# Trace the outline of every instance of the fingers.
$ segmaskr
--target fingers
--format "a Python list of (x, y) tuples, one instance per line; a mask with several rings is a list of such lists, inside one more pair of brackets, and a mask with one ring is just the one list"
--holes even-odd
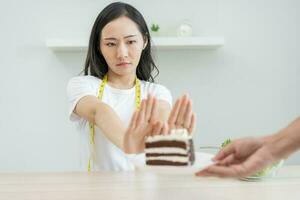
[(192, 112), (192, 104), (191, 100), (188, 100), (187, 103), (183, 119), (183, 127), (185, 128), (189, 128), (191, 123), (191, 118), (193, 113)]
[(196, 173), (197, 176), (207, 176), (226, 177), (232, 177), (241, 178), (249, 176), (253, 174), (258, 171), (262, 167), (259, 165), (256, 164), (258, 163), (251, 161), (250, 160), (251, 166), (246, 166), (246, 162), (243, 162), (239, 164), (235, 164), (227, 166), (219, 165), (214, 165), (210, 166), (203, 170)]
[(169, 128), (167, 123), (164, 123), (161, 134), (166, 135), (170, 134), (169, 133)]
[(154, 96), (153, 99), (152, 104), (152, 108), (151, 110), (149, 122), (151, 123), (155, 123), (157, 121), (158, 117), (158, 101)]
[(164, 126), (165, 125), (161, 122), (160, 121), (156, 122), (153, 126), (152, 133), (152, 135), (160, 135)]
[(229, 155), (222, 160), (221, 160), (217, 163), (220, 165), (229, 165), (235, 163), (235, 159), (236, 161), (234, 154), (231, 154)]
[(203, 170), (195, 174), (198, 176), (208, 176), (229, 177), (240, 177), (238, 178), (246, 177), (253, 174), (259, 170), (271, 164), (273, 161), (270, 157), (266, 157), (266, 152), (264, 152), (262, 148), (257, 152), (256, 152), (242, 161), (237, 162), (235, 162), (239, 160), (234, 159), (233, 160), (231, 155), (227, 157), (227, 158), (223, 160), (229, 162), (232, 162), (236, 164), (222, 165), (221, 166), (221, 162), (218, 163), (214, 165), (210, 166)]
[(229, 155), (232, 154), (236, 153), (235, 152), (235, 142), (234, 142), (230, 144), (225, 147), (219, 151), (213, 159), (213, 161), (219, 161), (223, 159)]
[(132, 129), (136, 127), (137, 122), (137, 118), (139, 113), (138, 112), (140, 111), (135, 111), (132, 116), (131, 119), (129, 126), (130, 129)]
[(193, 114), (192, 112), (190, 125), (187, 129), (189, 134), (192, 134), (195, 129), (196, 121), (196, 116), (194, 112)]
[(184, 125), (184, 120), (185, 122), (184, 116), (185, 118), (185, 112), (187, 109), (187, 107), (189, 100), (187, 96), (188, 95), (184, 95), (182, 98), (181, 105), (180, 103), (180, 108), (178, 113), (175, 125), (176, 125), (176, 128), (182, 128)]
[(152, 136), (157, 135), (168, 135), (169, 132), (168, 125), (167, 123), (163, 123), (159, 121), (157, 122), (156, 123), (152, 125), (152, 134), (151, 134)]
[[(162, 125), (160, 126), (165, 126), (161, 131), (166, 134), (166, 130), (171, 130), (177, 128), (186, 128), (190, 134), (192, 133), (195, 127), (196, 121), (196, 117), (194, 113), (192, 111), (192, 103), (190, 99), (189, 99), (187, 95), (183, 95), (183, 96), (177, 99), (170, 113), (167, 125)], [(156, 98), (150, 95), (148, 95), (148, 97), (145, 103), (145, 105), (142, 103), (140, 111), (141, 111), (138, 118), (138, 122), (142, 122), (141, 121), (144, 115), (144, 120), (146, 120), (146, 122), (150, 122), (151, 124), (155, 124), (155, 123), (158, 118), (158, 102)]]
[(149, 94), (147, 97), (148, 98), (143, 101), (145, 101), (145, 105), (144, 118), (146, 122), (156, 123), (155, 122), (158, 117), (158, 103), (157, 99), (153, 96)]
[(138, 115), (136, 121), (137, 124), (144, 122), (146, 109), (146, 100), (142, 100), (140, 110), (138, 111)]
[(215, 164), (211, 165), (195, 173), (196, 176), (200, 176), (205, 177), (214, 176), (215, 174), (214, 175), (212, 171), (211, 173), (211, 168), (212, 168), (216, 165), (213, 165)]
[(152, 111), (152, 109), (154, 98), (152, 95), (148, 94), (146, 102), (145, 116), (145, 120), (149, 121), (148, 120), (150, 119)]
[(195, 128), (196, 122), (196, 118), (195, 113), (192, 112), (192, 103), (190, 99), (189, 99), (187, 95), (183, 95), (183, 96), (176, 100), (176, 101), (170, 113), (170, 115), (168, 121), (169, 129), (171, 130), (177, 128), (186, 128), (190, 134), (192, 133)]
[(214, 165), (207, 167), (207, 168), (200, 171), (196, 173), (196, 176), (202, 176), (206, 177), (210, 176), (221, 177), (240, 177), (241, 175), (237, 167), (235, 166), (225, 166)]
[(170, 113), (168, 121), (169, 126), (170, 130), (175, 129), (175, 125), (177, 118), (179, 112), (182, 99), (182, 97), (178, 98), (180, 99), (177, 99)]

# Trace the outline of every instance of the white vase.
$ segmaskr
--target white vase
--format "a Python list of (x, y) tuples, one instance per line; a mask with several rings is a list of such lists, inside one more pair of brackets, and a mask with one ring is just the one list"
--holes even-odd
[(192, 27), (188, 21), (184, 21), (177, 29), (177, 36), (184, 37), (192, 36)]

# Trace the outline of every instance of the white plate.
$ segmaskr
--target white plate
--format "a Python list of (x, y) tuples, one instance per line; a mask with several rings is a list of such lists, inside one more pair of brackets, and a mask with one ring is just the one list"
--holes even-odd
[(242, 178), (240, 178), (241, 180), (248, 181), (259, 181), (263, 179), (270, 178), (274, 178), (276, 175), (279, 168), (281, 168), (284, 162), (284, 160), (280, 160), (279, 162), (272, 167), (266, 172), (262, 175), (258, 176), (255, 175)]
[(132, 158), (131, 160), (135, 166), (136, 171), (145, 171), (154, 173), (165, 174), (193, 174), (210, 165), (214, 162), (211, 160), (214, 155), (212, 154), (200, 152), (195, 152), (195, 161), (193, 165), (191, 166), (149, 166), (145, 165), (145, 156), (144, 158), (138, 157), (140, 158)]

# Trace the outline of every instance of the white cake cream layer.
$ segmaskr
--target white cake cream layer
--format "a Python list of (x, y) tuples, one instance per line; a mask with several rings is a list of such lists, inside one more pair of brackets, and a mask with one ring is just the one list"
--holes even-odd
[(192, 137), (192, 136), (188, 134), (187, 130), (185, 129), (173, 129), (169, 135), (161, 135), (149, 136), (146, 140), (147, 143), (161, 141), (175, 141), (173, 140), (180, 141), (187, 141), (193, 138)]
[(164, 161), (179, 162), (187, 163), (189, 162), (189, 158), (188, 157), (172, 156), (159, 156), (155, 157), (149, 156), (151, 157), (146, 157), (146, 161), (153, 160), (160, 160)]
[(149, 153), (157, 153), (168, 154), (172, 153), (183, 154), (187, 154), (187, 150), (185, 149), (179, 148), (173, 147), (175, 148), (169, 147), (158, 147), (154, 148), (145, 148), (145, 152), (146, 154)]

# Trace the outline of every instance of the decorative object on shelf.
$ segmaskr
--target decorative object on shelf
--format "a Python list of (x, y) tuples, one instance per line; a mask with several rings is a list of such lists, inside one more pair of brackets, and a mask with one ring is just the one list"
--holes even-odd
[(159, 26), (158, 24), (153, 23), (151, 26), (151, 31), (156, 32), (158, 32), (160, 27)]
[(151, 28), (150, 26), (152, 36), (158, 36), (160, 27), (158, 24), (154, 23), (152, 23)]
[(190, 20), (184, 20), (182, 24), (181, 23), (177, 29), (177, 36), (184, 37), (192, 36), (192, 27), (190, 22), (188, 21)]

